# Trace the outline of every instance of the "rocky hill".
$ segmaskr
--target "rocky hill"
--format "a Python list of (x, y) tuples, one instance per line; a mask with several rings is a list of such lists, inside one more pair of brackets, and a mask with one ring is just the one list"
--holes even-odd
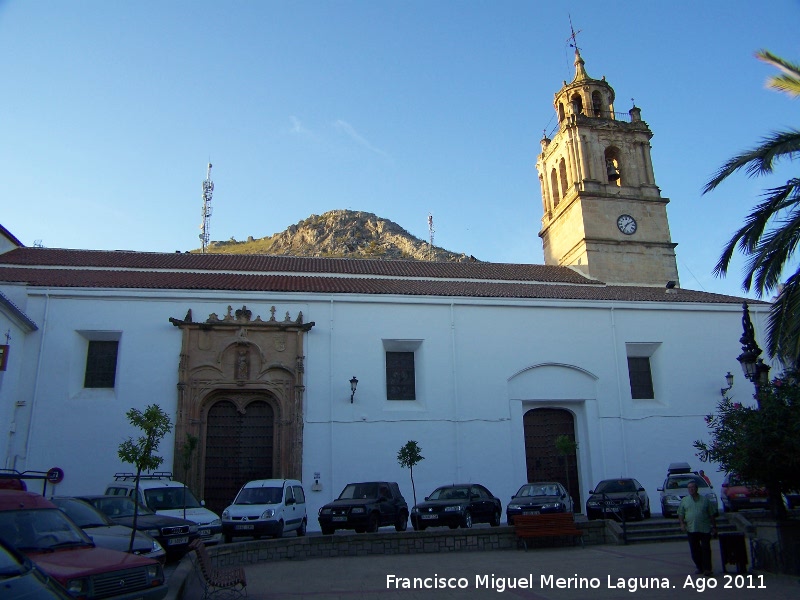
[(474, 257), (448, 251), (435, 246), (431, 249), (428, 242), (415, 237), (395, 223), (367, 212), (344, 210), (333, 210), (320, 215), (313, 215), (289, 227), (285, 231), (261, 238), (248, 237), (247, 241), (212, 241), (206, 249), (209, 253), (265, 254), (316, 257), (334, 257), (414, 260), (443, 262), (447, 261), (456, 262), (477, 261)]

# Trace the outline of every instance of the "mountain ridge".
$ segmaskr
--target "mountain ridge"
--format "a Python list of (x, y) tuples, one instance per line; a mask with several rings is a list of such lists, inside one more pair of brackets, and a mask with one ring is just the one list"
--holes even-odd
[(318, 257), (355, 258), (389, 260), (408, 260), (442, 262), (481, 262), (471, 256), (454, 252), (438, 247), (416, 237), (396, 223), (368, 212), (337, 209), (319, 215), (313, 214), (281, 232), (260, 238), (249, 236), (246, 241), (211, 241), (206, 248), (206, 253), (259, 254)]

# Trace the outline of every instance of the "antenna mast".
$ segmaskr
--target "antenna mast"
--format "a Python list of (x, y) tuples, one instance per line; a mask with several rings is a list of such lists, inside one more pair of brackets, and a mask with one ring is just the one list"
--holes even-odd
[(435, 230), (433, 222), (433, 217), (431, 213), (429, 213), (428, 216), (429, 240), (429, 260), (433, 261), (433, 254), (434, 234)]
[(203, 191), (202, 221), (200, 227), (201, 232), (199, 236), (201, 240), (202, 253), (205, 253), (210, 239), (210, 220), (213, 210), (210, 205), (214, 188), (213, 180), (212, 182), (210, 176), (212, 165), (209, 161), (207, 168), (207, 176), (202, 185)]

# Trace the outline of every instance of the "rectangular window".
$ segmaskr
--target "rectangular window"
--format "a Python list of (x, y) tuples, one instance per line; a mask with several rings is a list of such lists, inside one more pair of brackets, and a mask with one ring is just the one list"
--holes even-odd
[(654, 394), (650, 362), (650, 357), (628, 357), (628, 363), (631, 394), (633, 399), (654, 399)]
[(114, 388), (115, 384), (115, 379), (118, 348), (118, 341), (97, 341), (89, 340), (88, 347), (84, 385), (85, 388)]
[(386, 351), (386, 366), (387, 400), (416, 400), (415, 383), (414, 352), (402, 352)]
[(0, 371), (5, 371), (7, 368), (8, 359), (9, 345), (0, 345)]

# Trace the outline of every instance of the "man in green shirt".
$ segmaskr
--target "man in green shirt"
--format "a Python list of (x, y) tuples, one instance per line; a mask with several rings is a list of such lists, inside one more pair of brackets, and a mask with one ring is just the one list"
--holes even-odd
[(717, 530), (715, 520), (718, 513), (716, 505), (712, 504), (705, 496), (699, 495), (697, 483), (692, 481), (686, 486), (689, 494), (682, 499), (677, 512), (682, 532), (686, 530), (690, 547), (691, 557), (697, 568), (696, 573), (708, 576), (713, 574), (710, 542), (712, 534), (716, 534)]

